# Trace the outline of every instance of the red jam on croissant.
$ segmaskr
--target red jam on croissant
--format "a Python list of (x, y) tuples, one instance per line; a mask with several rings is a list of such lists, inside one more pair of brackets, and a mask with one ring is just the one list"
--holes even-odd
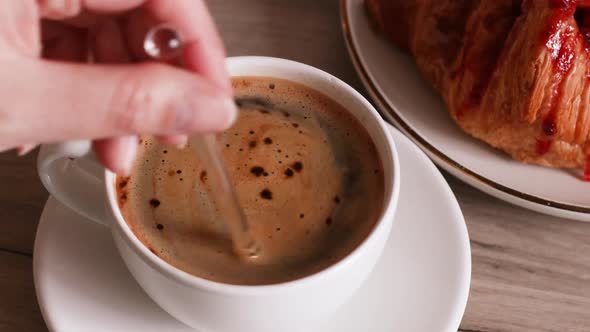
[(412, 54), (422, 74), (441, 94), (453, 118), (465, 132), (506, 152), (519, 161), (547, 166), (567, 168), (586, 168), (585, 177), (590, 180), (590, 76), (590, 1), (557, 0), (366, 0), (368, 12), (382, 32), (394, 43)]

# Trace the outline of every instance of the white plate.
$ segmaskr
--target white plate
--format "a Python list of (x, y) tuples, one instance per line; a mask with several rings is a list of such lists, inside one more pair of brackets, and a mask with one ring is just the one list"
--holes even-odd
[(420, 75), (411, 57), (394, 47), (386, 40), (372, 30), (362, 0), (342, 0), (342, 18), (344, 33), (352, 60), (365, 86), (384, 117), (399, 128), (425, 151), (438, 165), (467, 183), (487, 193), (514, 204), (551, 215), (585, 221), (590, 221), (590, 184), (581, 180), (580, 175), (567, 171), (522, 164), (511, 159), (503, 153), (463, 133), (450, 117), (443, 102), (438, 95)]
[[(456, 199), (441, 174), (422, 152), (400, 133), (391, 128), (399, 152), (402, 178), (399, 206), (392, 232), (384, 252), (373, 273), (350, 302), (314, 330), (324, 332), (371, 331), (456, 332), (464, 312), (469, 291), (471, 271), (470, 248), (466, 226)], [(117, 253), (109, 231), (104, 227), (87, 220), (59, 204), (54, 198), (49, 198), (42, 215), (35, 242), (34, 259), (34, 277), (39, 305), (50, 331), (57, 332), (110, 331), (157, 331), (178, 332), (191, 330), (167, 314), (148, 298), (131, 277)]]

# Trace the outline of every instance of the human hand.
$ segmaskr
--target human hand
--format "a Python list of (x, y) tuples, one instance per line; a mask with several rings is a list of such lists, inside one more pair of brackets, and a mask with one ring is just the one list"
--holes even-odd
[[(225, 51), (204, 2), (199, 0), (0, 0), (0, 109), (0, 151), (18, 146), (85, 138), (94, 139), (93, 146), (99, 160), (116, 173), (125, 174), (129, 172), (137, 150), (138, 140), (137, 135), (156, 135), (169, 144), (180, 145), (186, 143), (186, 134), (213, 132), (225, 129), (234, 121), (236, 114), (229, 78), (225, 68)], [(172, 24), (182, 35), (185, 45), (183, 49), (183, 61), (188, 71), (167, 65), (147, 62), (143, 49), (143, 40), (149, 28), (160, 23)], [(91, 53), (93, 64), (86, 63)]]

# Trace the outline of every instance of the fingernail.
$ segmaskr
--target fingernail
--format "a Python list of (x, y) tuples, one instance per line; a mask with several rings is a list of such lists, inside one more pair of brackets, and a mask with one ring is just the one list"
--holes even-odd
[(177, 132), (184, 134), (196, 132), (201, 133), (206, 133), (218, 131), (226, 129), (234, 123), (237, 117), (237, 108), (233, 99), (228, 97), (222, 97), (211, 103), (208, 109), (203, 109), (203, 103), (198, 101), (194, 102), (194, 97), (189, 97), (176, 105), (176, 122), (175, 124)]
[(36, 144), (27, 144), (17, 147), (17, 155), (20, 157), (24, 156), (33, 150), (36, 146)]
[(232, 98), (224, 99), (224, 107), (227, 113), (227, 117), (224, 128), (227, 128), (233, 125), (233, 124), (236, 120), (237, 119), (238, 111), (235, 101), (232, 96)]
[(188, 142), (188, 137), (186, 136), (182, 136), (178, 137), (178, 141), (179, 140), (175, 145), (176, 148), (180, 149), (184, 149), (186, 146)]
[(121, 140), (119, 165), (120, 169), (118, 171), (119, 175), (125, 176), (129, 176), (132, 170), (136, 155), (138, 147), (138, 136), (128, 136)]

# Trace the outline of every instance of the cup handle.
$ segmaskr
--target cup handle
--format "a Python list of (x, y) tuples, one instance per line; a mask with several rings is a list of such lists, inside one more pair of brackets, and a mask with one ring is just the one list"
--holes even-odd
[(60, 143), (43, 145), (38, 155), (37, 166), (40, 178), (47, 190), (63, 204), (78, 213), (98, 223), (108, 226), (112, 218), (107, 207), (106, 193), (104, 189), (104, 169), (95, 158), (91, 148), (91, 142), (87, 140), (78, 140), (76, 141), (68, 141)]

